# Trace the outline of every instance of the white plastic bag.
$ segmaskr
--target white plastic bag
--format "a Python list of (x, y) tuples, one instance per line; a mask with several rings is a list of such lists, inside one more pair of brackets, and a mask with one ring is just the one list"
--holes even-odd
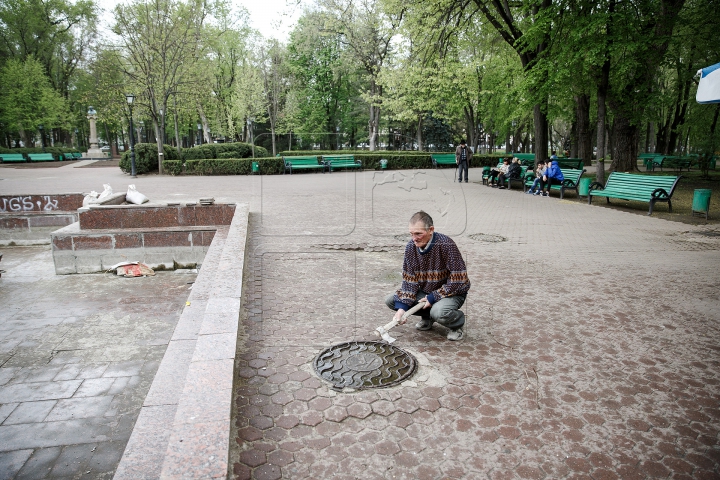
[(84, 197), (83, 202), (83, 207), (87, 206), (91, 204), (97, 203), (98, 197), (99, 197), (99, 193), (95, 191), (91, 191), (89, 194)]
[(128, 190), (126, 196), (126, 200), (128, 203), (140, 205), (149, 201), (148, 197), (141, 193), (137, 191), (135, 185), (129, 185)]
[(109, 197), (113, 194), (113, 190), (111, 186), (108, 184), (104, 184), (104, 189), (102, 193), (99, 196), (97, 200), (99, 202)]

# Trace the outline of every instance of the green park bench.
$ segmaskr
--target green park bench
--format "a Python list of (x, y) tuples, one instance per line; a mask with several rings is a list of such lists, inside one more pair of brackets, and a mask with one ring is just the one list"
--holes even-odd
[(293, 170), (314, 170), (321, 169), (325, 174), (326, 164), (318, 162), (318, 156), (294, 156), (292, 157), (283, 157), (286, 172), (293, 173)]
[(29, 154), (27, 155), (30, 162), (38, 162), (51, 161), (55, 161), (55, 159), (52, 154), (48, 153), (43, 153), (39, 154)]
[(534, 165), (535, 159), (535, 154), (531, 153), (512, 153), (511, 155), (516, 158), (518, 158), (521, 165), (521, 166), (525, 166)]
[(638, 159), (641, 160), (647, 171), (651, 171), (653, 168), (653, 163), (656, 158), (660, 161), (664, 156), (663, 154), (651, 153), (644, 153), (638, 155)]
[(437, 169), (439, 165), (451, 165), (456, 166), (456, 158), (455, 154), (431, 154), (431, 158), (433, 166)]
[(652, 167), (653, 172), (656, 167), (660, 167), (661, 172), (665, 168), (672, 169), (678, 171), (682, 171), (683, 168), (687, 168), (689, 172), (691, 166), (694, 164), (694, 159), (690, 157), (668, 156), (664, 156), (661, 158), (657, 158), (653, 160)]
[(73, 160), (82, 159), (82, 153), (78, 152), (69, 152), (71, 153), (67, 153), (63, 154), (65, 159), (68, 160)]
[(590, 185), (587, 204), (591, 204), (593, 196), (606, 197), (607, 203), (610, 203), (610, 198), (615, 198), (645, 202), (649, 202), (649, 211), (648, 216), (652, 214), (654, 204), (659, 201), (668, 202), (669, 212), (672, 212), (671, 197), (681, 176), (662, 176), (634, 174), (619, 172), (612, 172), (609, 176), (605, 185), (595, 182)]
[(562, 169), (572, 169), (579, 170), (583, 169), (584, 164), (583, 159), (577, 158), (557, 158), (558, 166)]
[[(507, 187), (510, 190), (513, 182), (518, 182), (522, 183), (527, 174), (528, 166), (521, 165), (521, 174), (519, 178), (510, 179), (506, 179)], [(489, 185), (488, 181), (491, 169), (490, 167), (483, 167), (482, 182), (483, 185)], [(497, 168), (503, 165), (503, 162), (499, 162), (496, 167)]]
[(27, 159), (21, 154), (0, 154), (0, 159), (3, 163), (16, 162), (27, 162)]
[(353, 155), (323, 155), (323, 162), (331, 173), (333, 169), (342, 168), (362, 168), (362, 163), (360, 160), (356, 160)]
[[(586, 171), (585, 169), (580, 170), (573, 168), (560, 168), (564, 178), (562, 185), (551, 185), (548, 191), (555, 190), (560, 190), (560, 198), (563, 199), (566, 190), (575, 190), (577, 196), (579, 196), (579, 192), (578, 188), (580, 179)], [(532, 172), (525, 176), (524, 191), (527, 191), (532, 185), (535, 179), (535, 174)]]
[[(484, 185), (488, 185), (488, 180), (490, 175), (491, 167), (483, 167), (482, 180), (482, 184)], [(496, 166), (496, 168), (498, 168), (504, 164), (501, 160)]]

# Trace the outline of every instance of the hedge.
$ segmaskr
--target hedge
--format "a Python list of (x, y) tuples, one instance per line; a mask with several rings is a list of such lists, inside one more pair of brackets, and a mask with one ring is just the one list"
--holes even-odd
[[(257, 162), (259, 167), (259, 173), (264, 175), (279, 174), (284, 173), (284, 163), (281, 158), (273, 157), (265, 157), (267, 158), (221, 159), (208, 159), (186, 160), (184, 173), (190, 175), (248, 175), (252, 173), (252, 162)], [(183, 172), (182, 162), (178, 160), (172, 161), (163, 161), (165, 171), (173, 175), (177, 175)]]
[[(163, 165), (165, 173), (173, 175), (185, 174), (190, 175), (247, 175), (252, 173), (252, 162), (256, 161), (259, 165), (260, 173), (264, 175), (284, 173), (284, 163), (281, 157), (267, 157), (266, 158), (224, 159), (204, 159), (188, 160), (184, 163), (180, 160), (164, 160)], [(388, 159), (388, 169), (392, 170), (411, 169), (428, 169), (432, 167), (429, 154), (415, 155), (381, 155), (375, 153), (369, 154), (355, 155), (355, 158), (361, 160), (364, 169), (375, 170), (380, 170), (380, 158)], [(495, 166), (504, 155), (475, 155), (471, 162), (471, 167)], [(454, 168), (450, 165), (446, 168)]]
[[(137, 174), (142, 174), (158, 170), (158, 152), (156, 143), (140, 143), (134, 145), (136, 170)], [(126, 173), (131, 173), (131, 167), (130, 150), (122, 154), (119, 164), (121, 170)], [(176, 148), (170, 145), (163, 145), (164, 160), (177, 160), (179, 156)]]
[[(182, 150), (182, 160), (186, 161), (200, 159), (239, 159), (253, 157), (253, 148), (251, 144), (240, 142), (233, 143), (213, 144), (207, 144)], [(268, 157), (268, 150), (262, 147), (255, 146), (255, 158), (264, 158)]]
[(51, 153), (57, 161), (61, 155), (67, 153), (80, 153), (80, 150), (72, 148), (60, 147), (53, 147), (51, 146), (44, 149), (41, 147), (25, 147), (9, 149), (0, 147), (0, 153), (5, 154), (24, 154), (22, 155), (32, 154)]

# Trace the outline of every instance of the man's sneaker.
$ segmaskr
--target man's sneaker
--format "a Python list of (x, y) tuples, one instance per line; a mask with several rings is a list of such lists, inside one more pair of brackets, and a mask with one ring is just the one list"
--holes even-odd
[(542, 195), (542, 192), (540, 191), (536, 191), (532, 194), (535, 196)]
[(535, 193), (533, 191), (529, 190), (528, 190), (524, 193), (532, 195)]
[(549, 197), (549, 192), (546, 192), (542, 195), (545, 197)]
[(447, 335), (447, 339), (451, 341), (458, 341), (463, 339), (464, 335), (464, 333), (463, 328), (458, 328), (457, 330), (453, 330), (449, 331)]
[(422, 331), (429, 330), (432, 328), (433, 321), (430, 319), (421, 319), (420, 321), (416, 323), (415, 328)]

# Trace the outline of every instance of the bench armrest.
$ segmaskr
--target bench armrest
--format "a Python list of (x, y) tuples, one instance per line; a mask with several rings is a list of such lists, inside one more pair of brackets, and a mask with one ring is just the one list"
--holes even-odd
[(664, 199), (669, 198), (670, 195), (668, 193), (665, 189), (661, 188), (656, 188), (651, 194), (652, 198), (655, 199)]
[(562, 186), (566, 187), (575, 188), (576, 184), (573, 180), (569, 179), (564, 179), (562, 185)]
[(589, 187), (589, 191), (596, 190), (604, 190), (604, 188), (605, 188), (603, 184), (599, 182), (593, 182)]

